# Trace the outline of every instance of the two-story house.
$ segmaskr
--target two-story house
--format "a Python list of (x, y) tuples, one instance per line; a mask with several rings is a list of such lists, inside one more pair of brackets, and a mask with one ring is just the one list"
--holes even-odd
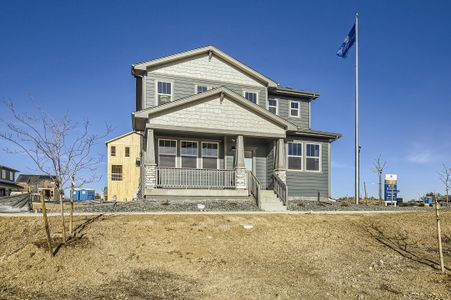
[(15, 183), (16, 173), (20, 171), (16, 170), (6, 166), (0, 165), (0, 197), (4, 196), (8, 196), (12, 193), (10, 192), (20, 191), (21, 187)]
[(225, 53), (213, 46), (208, 46), (132, 65), (132, 74), (136, 79), (136, 111), (132, 115), (132, 126), (135, 131), (142, 132), (141, 177), (140, 185), (141, 195), (147, 198), (170, 197), (241, 197), (253, 195), (261, 208), (277, 208), (276, 201), (285, 206), (290, 199), (315, 200), (319, 197), (328, 198), (330, 194), (330, 163), (331, 143), (341, 136), (337, 133), (311, 130), (311, 103), (319, 97), (319, 93), (280, 87), (276, 82)]

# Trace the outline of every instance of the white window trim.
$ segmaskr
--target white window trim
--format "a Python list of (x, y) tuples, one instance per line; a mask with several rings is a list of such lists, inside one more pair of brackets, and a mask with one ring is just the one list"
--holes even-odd
[[(300, 118), (301, 115), (300, 110), (301, 110), (301, 106), (300, 101), (291, 101), (293, 100), (289, 101), (289, 117), (296, 118)], [(292, 109), (291, 104), (293, 103), (298, 103), (298, 112), (297, 116), (293, 116), (291, 113)]]
[[(175, 168), (177, 168), (179, 164), (178, 165), (178, 161), (177, 156), (178, 158), (177, 151), (177, 147), (178, 145), (177, 140), (165, 138), (159, 138), (158, 141), (158, 165), (160, 168), (160, 150), (159, 146), (160, 144), (160, 140), (175, 141), (175, 146), (176, 150), (175, 157)], [(162, 154), (165, 155), (169, 155), (167, 154)]]
[[(156, 79), (155, 82), (155, 101), (157, 106), (161, 104), (159, 104), (159, 99), (158, 94), (159, 96), (158, 89), (158, 83), (161, 82), (167, 83), (171, 83), (171, 87), (170, 102), (174, 101), (173, 100), (174, 90), (174, 82), (171, 80), (160, 79)], [(169, 95), (167, 94), (161, 94), (164, 95)]]
[(207, 91), (211, 89), (211, 86), (204, 84), (195, 84), (194, 90), (194, 94), (198, 94), (197, 90), (198, 86), (203, 86), (207, 87)]
[[(202, 141), (200, 151), (201, 161), (200, 165), (203, 170), (203, 159), (204, 157), (202, 151), (203, 147), (203, 144), (216, 144), (217, 146), (217, 150), (218, 152), (216, 157), (217, 165), (217, 169), (220, 169), (219, 151), (220, 150), (219, 145), (220, 147), (219, 142), (214, 142)], [(207, 158), (213, 158), (213, 156), (204, 156)]]
[[(322, 173), (322, 158), (321, 160), (322, 154), (322, 144), (313, 142), (305, 142), (305, 153), (304, 157), (305, 163), (305, 172), (314, 173)], [(318, 160), (319, 158), (319, 170), (307, 170), (307, 145), (319, 145), (319, 155)], [(316, 157), (310, 156), (308, 157), (312, 157), (314, 158)]]
[(7, 178), (6, 171), (5, 169), (2, 169), (1, 174), (1, 178), (3, 179), (7, 179), (6, 176)]
[[(258, 105), (259, 103), (259, 91), (255, 90), (243, 89), (243, 94), (242, 92), (243, 98), (245, 98), (247, 100), (245, 96), (246, 92), (249, 93), (255, 93), (256, 95), (256, 103), (254, 103)], [(248, 101), (250, 101), (249, 99)]]
[[(287, 170), (291, 172), (291, 171), (296, 172), (300, 172), (304, 171), (304, 162), (305, 164), (304, 157), (305, 157), (304, 152), (304, 144), (302, 141), (296, 140), (291, 140), (286, 143), (286, 152), (287, 156), (286, 161)], [(289, 143), (293, 143), (300, 144), (301, 146), (301, 156), (293, 155), (289, 155), (288, 149), (288, 145)], [(301, 169), (290, 169), (289, 166), (289, 157), (296, 157), (300, 158), (302, 162)]]
[(266, 107), (269, 112), (270, 104), (269, 106), (269, 102), (271, 100), (275, 100), (276, 102), (276, 115), (279, 115), (279, 99), (277, 98), (271, 98), (271, 99), (267, 99), (267, 107)]
[[(180, 150), (179, 148), (180, 158), (180, 167), (183, 168), (183, 162), (182, 158), (183, 156), (190, 157), (196, 157), (196, 169), (199, 168), (199, 142), (195, 140), (180, 140), (180, 146), (179, 144)], [(186, 155), (188, 154), (182, 155), (182, 143), (184, 142), (195, 143), (197, 146), (197, 151), (196, 155)]]

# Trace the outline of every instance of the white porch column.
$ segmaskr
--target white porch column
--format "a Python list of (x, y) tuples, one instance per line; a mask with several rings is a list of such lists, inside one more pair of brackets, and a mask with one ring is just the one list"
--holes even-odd
[(239, 135), (241, 136), (237, 136), (236, 142), (235, 157), (235, 181), (236, 189), (246, 189), (247, 187), (246, 172), (244, 160), (244, 141), (243, 136)]
[(143, 170), (144, 180), (144, 189), (154, 189), (156, 186), (156, 168), (155, 147), (154, 140), (155, 142), (154, 133), (154, 129), (146, 129), (146, 136), (147, 140), (144, 158)]
[(278, 139), (276, 143), (275, 152), (275, 165), (274, 174), (280, 178), (283, 182), (286, 182), (287, 159), (287, 156), (285, 143), (284, 139)]

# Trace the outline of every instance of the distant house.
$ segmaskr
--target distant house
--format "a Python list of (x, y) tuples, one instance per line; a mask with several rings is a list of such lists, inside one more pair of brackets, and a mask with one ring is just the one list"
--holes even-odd
[(108, 157), (107, 169), (108, 177), (108, 185), (106, 197), (109, 201), (129, 201), (136, 197), (139, 188), (140, 170), (140, 153), (142, 142), (141, 143), (142, 136), (133, 131), (117, 137), (106, 142)]
[(43, 193), (45, 200), (59, 200), (59, 194), (55, 184), (55, 176), (43, 175), (22, 174), (17, 178), (16, 183), (24, 189), (24, 191), (28, 191), (34, 193)]
[(22, 187), (16, 184), (15, 181), (16, 173), (19, 172), (19, 171), (6, 166), (0, 165), (0, 197), (5, 196), (9, 196), (12, 192), (17, 191), (21, 191)]

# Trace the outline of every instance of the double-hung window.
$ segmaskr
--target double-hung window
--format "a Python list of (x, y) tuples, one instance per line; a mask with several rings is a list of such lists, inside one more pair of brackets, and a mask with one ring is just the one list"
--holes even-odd
[(255, 92), (248, 91), (244, 91), (244, 98), (245, 98), (250, 101), (256, 104), (258, 104), (258, 94)]
[(314, 171), (319, 172), (321, 163), (320, 158), (320, 145), (318, 144), (306, 144), (306, 171)]
[(273, 113), (276, 114), (278, 114), (278, 100), (276, 99), (269, 99), (268, 102), (268, 110)]
[(111, 156), (116, 156), (116, 147), (115, 146), (111, 146), (111, 150), (110, 148), (111, 152)]
[(130, 157), (130, 147), (125, 147), (125, 157)]
[(288, 142), (288, 167), (289, 169), (298, 170), (302, 170), (302, 142), (293, 141), (292, 142)]
[(202, 168), (207, 169), (217, 169), (218, 167), (218, 159), (219, 147), (218, 143), (208, 142), (202, 142)]
[(122, 165), (112, 165), (111, 176), (111, 180), (114, 181), (122, 181)]
[(300, 102), (296, 101), (290, 101), (290, 117), (300, 117)]
[(177, 144), (176, 140), (159, 139), (159, 143), (158, 150), (159, 166), (164, 167), (176, 167), (177, 145)]
[(157, 84), (157, 95), (158, 105), (159, 105), (171, 102), (172, 100), (172, 83), (170, 82), (158, 81)]
[(4, 169), (2, 169), (2, 177), (1, 175), (2, 179), (6, 179), (6, 170)]
[(181, 161), (181, 167), (184, 168), (197, 168), (198, 145), (199, 144), (195, 141), (181, 141), (180, 149)]
[(12, 171), (9, 172), (9, 177), (10, 181), (14, 181), (14, 172)]
[(199, 94), (207, 91), (208, 90), (208, 86), (204, 85), (196, 85), (196, 93)]

